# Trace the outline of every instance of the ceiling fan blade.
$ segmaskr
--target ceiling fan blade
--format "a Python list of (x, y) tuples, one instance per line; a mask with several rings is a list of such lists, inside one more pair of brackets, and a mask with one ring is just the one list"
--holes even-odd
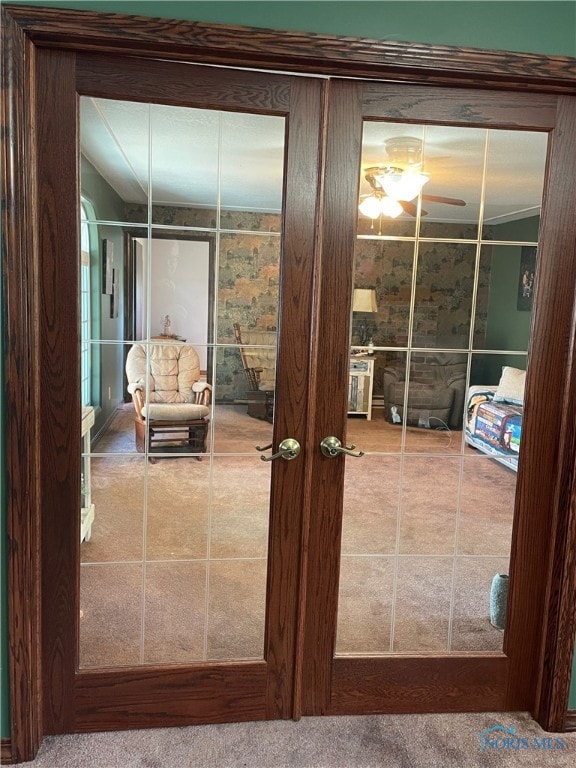
[(466, 202), (464, 200), (458, 199), (439, 196), (430, 195), (426, 194), (422, 194), (422, 199), (427, 200), (432, 202), (436, 202), (450, 205), (461, 206), (466, 206)]
[[(406, 213), (412, 216), (416, 217), (417, 213), (417, 205), (412, 202), (404, 201), (398, 201)], [(420, 213), (421, 217), (428, 215), (428, 212), (423, 209), (421, 209)]]

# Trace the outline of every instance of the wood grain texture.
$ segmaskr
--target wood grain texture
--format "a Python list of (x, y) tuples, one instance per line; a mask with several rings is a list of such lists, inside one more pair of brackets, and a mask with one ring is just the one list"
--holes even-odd
[(224, 78), (221, 69), (170, 62), (93, 54), (78, 55), (77, 74), (77, 88), (79, 93), (98, 97), (161, 103), (174, 105), (221, 109), (229, 108), (256, 111), (264, 111), (280, 114), (287, 114), (290, 103), (290, 78), (277, 74), (264, 78), (261, 73), (228, 69)]
[(322, 82), (294, 77), (290, 91), (290, 111), (287, 119), (282, 252), (280, 278), (280, 318), (276, 378), (274, 429), (274, 447), (285, 437), (294, 437), (304, 449), (295, 461), (274, 461), (272, 475), (269, 539), (269, 553), (266, 651), (269, 673), (267, 689), (267, 717), (291, 717), (293, 713), (297, 617), (300, 609), (301, 536), (306, 489), (304, 471), (311, 454), (307, 446), (311, 424), (308, 407), (311, 366), (309, 351), (311, 344), (313, 279), (315, 272), (318, 199), (320, 138), (319, 134)]
[(114, 670), (80, 673), (77, 678), (74, 697), (75, 719), (74, 730), (81, 732), (88, 731), (177, 726), (204, 723), (211, 723), (265, 719), (265, 696), (267, 672), (265, 662), (237, 664), (229, 663), (198, 665), (193, 667)]
[(0, 764), (9, 764), (14, 762), (17, 760), (12, 748), (12, 744), (11, 739), (7, 738), (2, 738), (0, 742)]
[(572, 58), (425, 44), (410, 43), (204, 23), (69, 10), (30, 8), (7, 5), (7, 10), (22, 26), (36, 43), (64, 48), (130, 53), (152, 57), (159, 56), (183, 60), (244, 66), (290, 69), (294, 71), (361, 77), (382, 77), (422, 83), (465, 84), (483, 87), (503, 88), (515, 84), (529, 85), (532, 90), (574, 92), (576, 81), (576, 60)]
[(305, 633), (302, 664), (302, 714), (324, 714), (330, 701), (332, 655), (335, 644), (335, 621), (338, 599), (341, 529), (345, 461), (353, 459), (323, 457), (319, 449), (321, 439), (334, 434), (345, 443), (349, 357), (348, 350), (350, 307), (355, 239), (357, 183), (362, 131), (361, 118), (361, 97), (364, 83), (337, 81), (330, 84), (328, 97), (330, 104), (326, 135), (326, 163), (323, 182), (322, 252), (319, 279), (319, 305), (314, 320), (318, 343), (315, 366), (319, 374), (316, 389), (311, 394), (315, 401), (315, 414), (311, 462), (314, 481), (314, 492), (311, 500), (305, 616)]
[[(559, 427), (556, 445), (539, 446), (539, 452), (546, 451), (544, 460), (552, 472), (549, 507), (550, 515), (542, 530), (547, 561), (546, 582), (546, 601), (543, 605), (544, 633), (541, 659), (534, 657), (534, 666), (540, 669), (536, 710), (539, 723), (549, 731), (562, 731), (568, 702), (576, 629), (576, 416), (574, 410), (576, 391), (576, 299), (574, 292), (576, 281), (576, 227), (573, 216), (568, 211), (576, 212), (576, 98), (559, 97), (556, 127), (552, 135), (552, 149), (549, 161), (549, 174), (553, 181), (546, 188), (539, 260), (553, 260), (554, 268), (538, 287), (538, 306), (543, 308), (545, 328), (539, 338), (542, 345), (548, 339), (546, 358), (541, 362), (537, 356), (536, 376), (545, 379), (548, 372), (547, 364), (556, 358), (563, 367), (561, 380), (554, 382), (558, 388), (556, 423)], [(541, 386), (551, 386), (546, 382), (540, 381)], [(527, 493), (536, 493), (531, 486)], [(525, 570), (528, 562), (526, 551)]]
[(556, 96), (549, 94), (532, 94), (528, 100), (526, 94), (510, 92), (504, 93), (477, 88), (467, 90), (413, 85), (408, 89), (405, 84), (388, 83), (384, 88), (382, 83), (368, 82), (365, 87), (364, 113), (374, 118), (391, 119), (400, 116), (406, 122), (433, 122), (439, 124), (478, 126), (528, 130), (549, 130), (554, 126), (556, 117)]
[(564, 730), (568, 732), (572, 732), (576, 731), (576, 710), (569, 710), (566, 716)]
[(43, 568), (42, 573), (42, 609), (44, 733), (71, 732), (74, 723), (71, 690), (76, 666), (79, 607), (78, 573), (80, 476), (80, 428), (79, 313), (77, 297), (80, 247), (78, 207), (80, 196), (77, 174), (77, 131), (74, 56), (71, 52), (38, 50), (36, 60), (36, 126), (38, 223), (35, 232), (38, 244), (37, 274), (40, 345), (36, 379), (41, 388), (40, 431), (39, 435), (41, 498), (39, 513), (42, 523)]
[(505, 657), (471, 656), (443, 657), (359, 659), (335, 659), (333, 669), (333, 692), (328, 714), (375, 714), (429, 712), (502, 711), (506, 708), (505, 691), (499, 681), (505, 679), (508, 661)]
[(7, 493), (8, 620), (11, 735), (10, 756), (17, 761), (32, 760), (42, 739), (40, 633), (40, 585), (38, 493), (37, 473), (39, 464), (37, 433), (38, 393), (35, 383), (37, 364), (38, 340), (35, 318), (33, 216), (33, 169), (29, 165), (33, 139), (31, 106), (27, 98), (33, 83), (31, 64), (32, 47), (16, 24), (10, 18), (2, 18), (2, 152), (1, 159), (3, 255), (5, 404)]

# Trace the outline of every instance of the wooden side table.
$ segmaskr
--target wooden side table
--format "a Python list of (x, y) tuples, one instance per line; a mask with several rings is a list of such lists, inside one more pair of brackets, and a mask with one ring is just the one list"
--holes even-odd
[(95, 422), (94, 408), (90, 406), (83, 406), (82, 411), (81, 433), (82, 441), (82, 458), (81, 465), (82, 469), (81, 482), (81, 522), (80, 541), (89, 541), (91, 537), (91, 532), (95, 514), (95, 510), (94, 505), (91, 501), (91, 478), (90, 459), (91, 443), (90, 439), (91, 435), (91, 428)]

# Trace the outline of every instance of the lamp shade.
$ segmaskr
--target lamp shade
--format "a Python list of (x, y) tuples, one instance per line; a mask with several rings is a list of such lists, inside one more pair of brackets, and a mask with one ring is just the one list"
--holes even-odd
[(353, 312), (359, 312), (376, 313), (377, 311), (376, 293), (375, 289), (358, 289), (354, 289), (353, 302)]

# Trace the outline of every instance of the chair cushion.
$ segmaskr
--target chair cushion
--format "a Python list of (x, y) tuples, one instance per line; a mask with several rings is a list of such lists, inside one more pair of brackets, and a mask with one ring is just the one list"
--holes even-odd
[(152, 420), (175, 421), (185, 421), (204, 418), (209, 415), (210, 410), (208, 406), (184, 403), (182, 404), (150, 403), (142, 408), (142, 416)]
[(136, 382), (148, 387), (148, 398), (151, 403), (193, 403), (195, 398), (192, 385), (200, 379), (200, 366), (197, 352), (192, 346), (184, 344), (149, 344), (149, 371), (146, 370), (147, 362), (146, 344), (134, 344), (127, 355), (126, 370), (129, 385), (134, 387)]

